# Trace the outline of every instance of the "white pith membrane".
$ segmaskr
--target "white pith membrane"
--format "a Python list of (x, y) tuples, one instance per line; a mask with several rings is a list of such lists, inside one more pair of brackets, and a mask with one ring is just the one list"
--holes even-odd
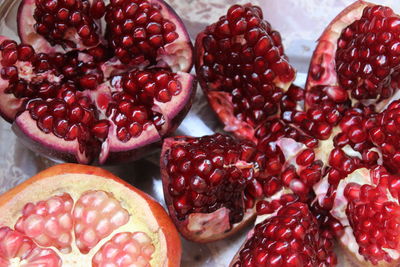
[[(334, 201), (333, 207), (331, 211), (332, 216), (339, 220), (344, 228), (344, 234), (340, 238), (340, 240), (346, 248), (354, 254), (360, 262), (365, 262), (364, 258), (359, 252), (359, 246), (356, 240), (354, 235), (353, 230), (347, 217), (346, 212), (348, 201), (344, 195), (345, 188), (348, 184), (353, 183), (361, 185), (374, 185), (372, 178), (371, 171), (365, 168), (360, 168), (349, 174), (346, 178), (341, 180), (336, 190), (336, 195)], [(392, 259), (397, 260), (400, 258), (400, 253), (392, 249), (386, 248), (381, 248), (387, 252)], [(388, 190), (386, 196), (388, 201), (394, 202), (399, 204), (399, 201), (395, 198), (392, 195)]]
[[(147, 201), (140, 195), (114, 180), (94, 175), (84, 174), (64, 174), (45, 178), (34, 182), (16, 195), (13, 196), (1, 207), (2, 213), (0, 220), (0, 228), (6, 226), (13, 228), (18, 218), (22, 215), (21, 211), (26, 203), (35, 203), (39, 200), (46, 200), (56, 195), (67, 193), (71, 196), (75, 204), (82, 194), (89, 191), (103, 191), (111, 194), (129, 214), (129, 221), (125, 224), (114, 231), (107, 237), (103, 239), (85, 255), (80, 253), (75, 243), (75, 235), (72, 233), (72, 240), (71, 244), (72, 252), (67, 254), (60, 253), (55, 247), (48, 247), (58, 253), (61, 257), (63, 266), (71, 266), (84, 267), (91, 266), (93, 257), (103, 245), (119, 233), (144, 233), (150, 238), (155, 250), (150, 261), (150, 266), (167, 266), (167, 249), (165, 234), (160, 227)], [(20, 266), (18, 258), (11, 261), (18, 264), (13, 266)]]

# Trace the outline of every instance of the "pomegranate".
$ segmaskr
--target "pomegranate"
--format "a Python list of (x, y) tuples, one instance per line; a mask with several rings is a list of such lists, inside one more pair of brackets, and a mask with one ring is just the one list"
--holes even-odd
[(285, 55), (280, 35), (277, 31), (273, 30), (268, 22), (264, 20), (262, 12), (259, 7), (248, 4), (243, 6), (237, 5), (230, 7), (226, 15), (221, 17), (219, 21), (209, 26), (197, 36), (195, 48), (196, 54), (195, 61), (198, 78), (211, 106), (224, 125), (226, 131), (232, 132), (238, 137), (256, 142), (255, 132), (268, 118), (273, 117), (279, 112), (279, 104), (284, 92), (288, 89), (295, 77), (295, 71)]
[(396, 93), (398, 77), (397, 71), (399, 63), (398, 58), (400, 51), (397, 33), (400, 24), (400, 17), (393, 12), (389, 7), (375, 5), (362, 1), (357, 1), (341, 12), (324, 31), (319, 40), (311, 61), (306, 87), (307, 94), (306, 99), (306, 108), (326, 105), (334, 107), (350, 106), (357, 103), (374, 104), (385, 103)]
[(180, 266), (181, 247), (179, 236), (172, 222), (162, 207), (146, 194), (131, 186), (110, 173), (98, 168), (71, 164), (63, 164), (48, 169), (33, 177), (0, 197), (0, 209), (2, 213), (0, 220), (0, 266), (22, 265), (31, 266), (123, 266)]
[(247, 266), (335, 266), (337, 262), (335, 254), (333, 252), (333, 243), (321, 233), (316, 219), (310, 211), (306, 204), (297, 202), (283, 207), (276, 211), (271, 215), (255, 226), (254, 230), (249, 236), (238, 253), (233, 260), (230, 266), (234, 267)]
[[(28, 147), (54, 159), (88, 164), (93, 162), (101, 164), (132, 160), (145, 155), (152, 147), (156, 147), (164, 136), (174, 132), (190, 108), (195, 89), (195, 78), (188, 73), (192, 66), (192, 46), (184, 25), (172, 9), (162, 1), (111, 1), (106, 7), (101, 0), (76, 0), (68, 1), (38, 0), (26, 0), (21, 3), (19, 21), (20, 30), (27, 39), (21, 38), (24, 43), (20, 44), (0, 36), (0, 113), (7, 121), (12, 122), (14, 131)], [(106, 28), (99, 27), (96, 19), (106, 19)], [(133, 43), (128, 46), (127, 38)]]

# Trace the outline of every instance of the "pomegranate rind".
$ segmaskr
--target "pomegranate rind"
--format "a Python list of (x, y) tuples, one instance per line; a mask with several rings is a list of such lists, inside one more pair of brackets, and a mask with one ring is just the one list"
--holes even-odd
[[(364, 8), (375, 5), (374, 4), (360, 0), (355, 2), (347, 7), (333, 19), (331, 23), (326, 28), (318, 40), (318, 43), (312, 56), (305, 88), (306, 92), (305, 105), (306, 109), (315, 105), (312, 100), (310, 94), (306, 93), (316, 86), (338, 86), (338, 79), (336, 71), (335, 58), (337, 47), (337, 42), (341, 34), (342, 30), (356, 20), (361, 18)], [(317, 68), (323, 71), (322, 75), (317, 79), (314, 78), (312, 73), (315, 68)]]
[(168, 186), (170, 178), (167, 172), (167, 152), (174, 144), (186, 142), (187, 137), (183, 136), (178, 136), (164, 139), (160, 160), (160, 170), (163, 183), (164, 198), (171, 218), (181, 235), (191, 241), (199, 243), (208, 243), (223, 239), (232, 235), (251, 223), (255, 219), (256, 215), (255, 209), (247, 209), (241, 222), (231, 225), (229, 221), (229, 215), (230, 211), (224, 207), (221, 208), (211, 213), (190, 213), (185, 220), (179, 220), (176, 215), (176, 212), (174, 208), (172, 198), (168, 191)]
[[(140, 228), (131, 231), (140, 230), (145, 232), (153, 239), (156, 250), (153, 255), (152, 266), (163, 266), (174, 267), (180, 265), (181, 253), (182, 250), (179, 235), (174, 225), (166, 212), (161, 205), (148, 195), (107, 171), (100, 168), (76, 164), (61, 164), (43, 171), (34, 176), (26, 181), (0, 196), (0, 211), (2, 215), (0, 218), (0, 225), (12, 226), (17, 220), (24, 205), (29, 202), (35, 202), (40, 199), (45, 199), (51, 196), (67, 191), (73, 198), (78, 199), (83, 192), (90, 190), (101, 190), (112, 193), (120, 203), (124, 205), (132, 216), (128, 224), (132, 223)], [(88, 258), (87, 264), (81, 266), (89, 266), (92, 258)], [(91, 253), (97, 252), (97, 246)]]
[[(34, 27), (36, 22), (33, 16), (36, 5), (35, 2), (37, 0), (23, 0), (20, 4), (18, 9), (17, 20), (18, 34), (20, 38), (22, 43), (29, 44), (34, 48), (36, 52), (51, 53), (73, 50), (73, 49), (66, 46), (57, 45), (53, 46), (42, 36), (37, 33)], [(82, 50), (89, 48), (84, 46), (80, 38), (75, 29), (71, 29), (72, 37), (66, 38), (76, 43), (77, 49)], [(101, 31), (101, 27), (100, 23), (97, 23), (99, 27), (99, 31)], [(89, 0), (90, 4), (94, 0)]]
[(165, 62), (171, 68), (173, 72), (190, 72), (193, 66), (193, 45), (190, 38), (189, 34), (185, 27), (183, 22), (179, 16), (171, 6), (162, 0), (150, 0), (149, 3), (161, 6), (161, 12), (164, 18), (174, 23), (176, 27), (176, 31), (179, 35), (178, 39), (171, 43), (166, 45), (158, 51), (157, 61), (161, 60)]
[(79, 162), (85, 164), (90, 163), (92, 159), (88, 157), (83, 153), (80, 152), (79, 143), (77, 139), (71, 141), (67, 141), (58, 137), (51, 133), (47, 134), (40, 130), (37, 126), (36, 121), (32, 119), (28, 111), (23, 111), (15, 120), (12, 127), (13, 131), (20, 139), (23, 144), (31, 150), (54, 160), (61, 160), (69, 162)]

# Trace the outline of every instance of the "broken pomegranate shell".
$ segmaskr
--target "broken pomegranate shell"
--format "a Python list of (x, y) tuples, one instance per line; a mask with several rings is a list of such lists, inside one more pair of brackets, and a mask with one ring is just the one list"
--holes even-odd
[(383, 106), (396, 94), (398, 81), (398, 68), (399, 64), (398, 57), (400, 53), (400, 41), (397, 34), (400, 23), (400, 18), (388, 7), (381, 6), (362, 1), (356, 1), (341, 12), (327, 27), (319, 39), (311, 61), (306, 87), (306, 109), (324, 106), (330, 106), (341, 109), (356, 105), (357, 103), (370, 104), (380, 104), (377, 106)]
[(278, 209), (258, 223), (248, 236), (247, 239), (234, 258), (230, 265), (231, 267), (250, 266), (307, 266), (311, 267), (318, 266), (336, 266), (337, 262), (336, 256), (333, 251), (333, 242), (322, 234), (316, 219), (305, 203), (296, 202)]
[(99, 19), (104, 16), (105, 10), (105, 3), (101, 0), (85, 0), (63, 1), (39, 0), (22, 0), (19, 6), (17, 20), (19, 37), (23, 43), (32, 45), (37, 52), (42, 52), (49, 53), (51, 52), (77, 49), (82, 50), (95, 47), (104, 41), (101, 35), (101, 24)]
[(0, 219), (0, 266), (6, 266), (23, 263), (33, 267), (37, 265), (50, 267), (63, 266), (104, 266), (112, 264), (114, 266), (180, 266), (181, 246), (179, 236), (173, 224), (164, 209), (149, 196), (135, 188), (108, 172), (98, 168), (72, 164), (64, 164), (47, 169), (6, 193), (0, 197), (0, 208), (2, 215)]
[(195, 48), (195, 65), (198, 78), (212, 108), (225, 127), (225, 131), (232, 132), (240, 138), (256, 142), (255, 131), (269, 118), (276, 116), (280, 111), (279, 103), (284, 93), (289, 87), (295, 78), (295, 71), (289, 63), (284, 51), (280, 34), (271, 28), (270, 24), (264, 20), (261, 8), (248, 4), (243, 6), (237, 5), (230, 7), (226, 15), (221, 17), (219, 21), (209, 26), (197, 36)]

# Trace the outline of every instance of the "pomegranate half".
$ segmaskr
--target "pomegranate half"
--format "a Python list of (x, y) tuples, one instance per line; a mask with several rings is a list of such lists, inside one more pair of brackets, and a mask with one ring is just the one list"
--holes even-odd
[[(163, 0), (111, 1), (106, 5), (102, 0), (78, 0), (64, 1), (42, 0), (24, 0), (20, 3), (18, 22), (21, 45), (4, 37), (0, 36), (0, 114), (8, 121), (13, 123), (13, 129), (26, 146), (53, 159), (87, 164), (93, 162), (101, 164), (132, 160), (145, 155), (148, 150), (158, 145), (163, 137), (173, 132), (183, 119), (191, 106), (196, 87), (196, 79), (191, 75), (193, 47), (185, 27), (176, 13)], [(104, 20), (105, 27), (100, 27), (99, 20)]]
[(44, 266), (48, 267), (67, 266), (165, 266), (175, 267), (180, 265), (181, 249), (180, 239), (175, 227), (162, 207), (149, 196), (106, 171), (99, 168), (73, 164), (62, 164), (48, 169), (40, 173), (1, 196), (0, 197), (0, 266)]

